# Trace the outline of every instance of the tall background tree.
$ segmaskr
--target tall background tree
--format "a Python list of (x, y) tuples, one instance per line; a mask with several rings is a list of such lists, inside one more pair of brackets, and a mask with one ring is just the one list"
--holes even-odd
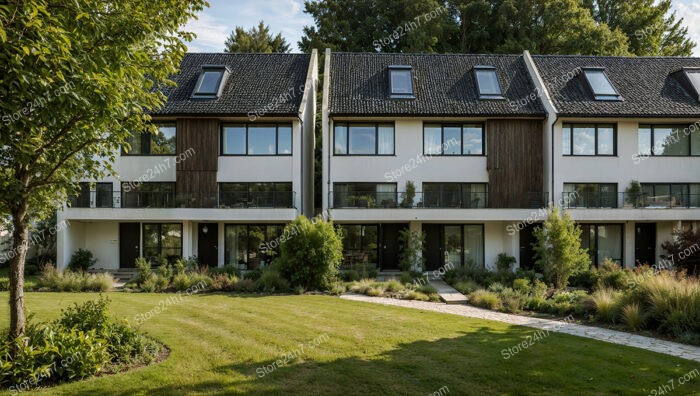
[(186, 50), (185, 42), (194, 36), (181, 30), (182, 26), (208, 3), (203, 0), (153, 0), (146, 2), (131, 0), (8, 0), (0, 8), (0, 61), (3, 71), (0, 77), (0, 112), (3, 124), (0, 142), (0, 217), (11, 216), (13, 245), (18, 253), (10, 260), (10, 337), (18, 337), (24, 334), (25, 326), (23, 285), (29, 223), (49, 215), (70, 196), (79, 192), (78, 180), (97, 180), (114, 171), (111, 165), (122, 144), (128, 148), (127, 139), (133, 131), (156, 132), (146, 112), (161, 107), (165, 96), (156, 88), (172, 83), (169, 79), (177, 70)]
[(257, 27), (254, 27), (246, 31), (243, 27), (238, 26), (230, 34), (225, 43), (225, 52), (236, 53), (286, 53), (290, 52), (290, 46), (284, 37), (279, 33), (273, 37), (270, 32), (270, 27), (265, 25), (263, 21), (260, 21)]
[[(328, 47), (336, 51), (495, 53), (519, 53), (526, 49), (534, 53), (550, 54), (623, 55), (690, 55), (694, 46), (680, 20), (672, 13), (670, 0), (633, 0), (627, 1), (601, 0), (378, 0), (370, 2), (362, 0), (305, 1), (305, 12), (314, 17), (314, 26), (306, 26), (299, 47), (305, 50)], [(397, 31), (406, 32), (388, 45), (375, 45)], [(429, 20), (424, 16), (444, 6), (450, 11)], [(425, 22), (415, 29), (405, 29), (416, 17)]]

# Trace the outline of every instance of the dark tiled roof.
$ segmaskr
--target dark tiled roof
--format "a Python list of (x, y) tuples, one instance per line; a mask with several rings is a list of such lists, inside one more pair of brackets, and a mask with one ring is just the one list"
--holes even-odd
[[(522, 56), (518, 55), (457, 55), (346, 53), (331, 53), (329, 113), (337, 115), (446, 116), (501, 116), (544, 115), (545, 111), (539, 99), (526, 101), (525, 106), (510, 105), (508, 101), (517, 101), (532, 94), (535, 90)], [(413, 67), (415, 99), (389, 99), (388, 69), (389, 65), (409, 65)], [(491, 65), (496, 67), (505, 100), (479, 100), (473, 69), (475, 65)]]
[[(299, 87), (304, 87), (311, 57), (307, 54), (191, 53), (187, 53), (181, 64), (181, 71), (174, 79), (178, 86), (163, 90), (168, 100), (162, 109), (151, 114), (156, 115), (244, 115), (266, 107), (271, 103), (278, 104), (271, 110), (265, 110), (268, 115), (293, 115), (298, 113), (303, 95)], [(217, 99), (192, 99), (191, 95), (203, 65), (227, 65), (231, 71), (222, 95)]]
[[(541, 55), (532, 57), (560, 115), (577, 116), (663, 117), (687, 117), (700, 116), (700, 102), (693, 98), (672, 74), (684, 67), (700, 67), (700, 58), (628, 57), (562, 56)], [(609, 78), (624, 100), (619, 102), (595, 101), (589, 91), (582, 73), (572, 79), (565, 76), (572, 71), (586, 67), (604, 67)]]

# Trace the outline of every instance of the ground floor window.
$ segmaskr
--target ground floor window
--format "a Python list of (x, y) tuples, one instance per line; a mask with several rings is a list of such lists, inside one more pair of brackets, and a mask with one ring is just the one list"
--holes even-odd
[(582, 233), (581, 236), (582, 247), (588, 249), (593, 265), (598, 266), (607, 258), (611, 259), (621, 265), (623, 260), (623, 224), (581, 224)]
[(178, 258), (182, 257), (182, 223), (159, 223), (155, 224), (143, 223), (142, 238), (143, 256), (153, 262), (159, 257), (164, 256), (171, 262)]
[(234, 264), (241, 265), (246, 269), (255, 269), (268, 265), (277, 254), (281, 242), (279, 238), (283, 235), (284, 224), (227, 224), (225, 227), (225, 264)]
[(343, 235), (343, 266), (346, 268), (352, 268), (356, 265), (361, 264), (377, 265), (378, 261), (378, 225), (338, 225)]
[(461, 267), (466, 265), (483, 267), (485, 265), (484, 254), (484, 226), (481, 224), (454, 224), (444, 225), (424, 224), (423, 229), (426, 234), (426, 249), (424, 256), (428, 262), (427, 265), (428, 269), (436, 269), (450, 263), (456, 267)]

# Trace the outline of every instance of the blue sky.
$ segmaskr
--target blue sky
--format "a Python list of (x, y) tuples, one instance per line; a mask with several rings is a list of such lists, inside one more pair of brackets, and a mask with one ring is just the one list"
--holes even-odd
[[(188, 45), (190, 52), (219, 52), (223, 51), (225, 39), (236, 26), (242, 26), (247, 29), (255, 25), (261, 20), (271, 27), (273, 33), (281, 32), (288, 42), (292, 44), (293, 52), (298, 52), (297, 43), (301, 37), (304, 25), (313, 25), (313, 19), (303, 12), (304, 7), (303, 0), (209, 0), (211, 7), (205, 10), (199, 15), (199, 19), (191, 21), (187, 26), (188, 30), (196, 33), (198, 37)], [(695, 50), (695, 56), (700, 56), (700, 0), (674, 0), (674, 6), (679, 16), (684, 18), (684, 23), (689, 29), (690, 36), (698, 45)]]

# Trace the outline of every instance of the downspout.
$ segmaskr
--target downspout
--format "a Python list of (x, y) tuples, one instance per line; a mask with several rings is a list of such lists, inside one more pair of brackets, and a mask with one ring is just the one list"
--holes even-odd
[(304, 192), (305, 187), (304, 180), (304, 174), (306, 170), (304, 168), (305, 165), (304, 160), (305, 160), (304, 153), (304, 140), (305, 133), (304, 128), (304, 124), (303, 120), (301, 116), (301, 112), (299, 112), (297, 116), (300, 122), (300, 126), (301, 142), (300, 144), (301, 148), (300, 159), (302, 163), (301, 166), (301, 184), (300, 188), (301, 204), (300, 213), (306, 216), (305, 209), (305, 204), (304, 200), (308, 198)]
[(554, 150), (555, 145), (554, 141), (555, 135), (555, 129), (554, 127), (557, 123), (560, 117), (558, 113), (554, 121), (550, 126), (551, 130), (551, 159), (550, 157), (551, 165), (551, 183), (552, 205), (555, 201), (555, 195), (554, 197), (555, 191), (554, 189), (555, 185), (555, 181), (554, 177), (555, 173), (554, 168), (555, 159)]

